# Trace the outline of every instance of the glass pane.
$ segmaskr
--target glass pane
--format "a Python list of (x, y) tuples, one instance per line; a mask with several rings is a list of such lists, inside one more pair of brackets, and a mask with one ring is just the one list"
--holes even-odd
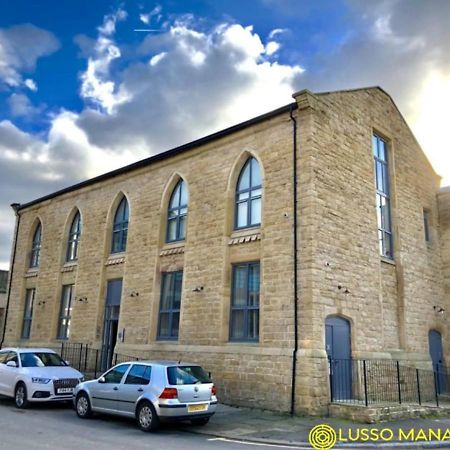
[(174, 208), (179, 206), (180, 196), (180, 182), (176, 187), (173, 193), (170, 201), (169, 208)]
[(186, 184), (183, 180), (181, 183), (181, 196), (180, 205), (182, 205), (183, 206), (188, 204), (188, 194)]
[(388, 168), (386, 164), (383, 164), (383, 192), (387, 195), (389, 195), (389, 181), (388, 172)]
[(176, 240), (176, 219), (169, 219), (168, 224), (168, 234), (167, 238), (169, 242), (170, 241)]
[(244, 329), (244, 311), (240, 310), (234, 310), (231, 314), (231, 338), (236, 339), (243, 339), (244, 337), (245, 330)]
[(165, 337), (169, 336), (169, 313), (160, 313), (159, 335), (161, 337)]
[(134, 364), (130, 370), (125, 381), (125, 384), (144, 385), (148, 384), (150, 380), (149, 375), (150, 374), (149, 370), (149, 366)]
[(378, 161), (376, 161), (376, 187), (378, 191), (385, 193), (384, 189), (383, 176), (383, 170), (382, 163), (381, 163)]
[(233, 306), (247, 306), (247, 266), (235, 266), (234, 269), (233, 297), (232, 302)]
[(238, 199), (237, 197), (238, 201), (240, 201), (245, 200), (249, 198), (250, 192), (248, 191), (243, 193), (238, 194)]
[(259, 198), (251, 201), (251, 223), (252, 225), (261, 223), (261, 198)]
[(116, 252), (120, 251), (121, 236), (121, 232), (120, 231), (116, 231), (114, 232), (113, 232), (112, 251), (113, 253)]
[(130, 365), (129, 364), (125, 364), (118, 367), (114, 369), (109, 372), (104, 376), (106, 383), (112, 383), (116, 384), (120, 383), (121, 380), (124, 374), (128, 369)]
[(377, 137), (374, 134), (372, 137), (372, 143), (373, 155), (377, 157), (378, 157)]
[(377, 220), (378, 228), (381, 228), (382, 224), (381, 215), (381, 199), (382, 197), (378, 194), (377, 193), (376, 200), (377, 206), (376, 204)]
[(385, 232), (384, 234), (385, 242), (384, 241), (385, 249), (385, 255), (388, 257), (392, 257), (393, 252), (392, 251), (392, 238), (390, 234)]
[(379, 159), (383, 160), (381, 161), (386, 161), (385, 144), (383, 140), (379, 138), (378, 141), (378, 145)]
[(27, 339), (30, 337), (31, 321), (32, 320), (24, 320), (23, 324), (22, 337), (22, 338)]
[(179, 233), (177, 237), (180, 240), (185, 239), (186, 231), (186, 216), (181, 216), (179, 220)]
[(248, 334), (247, 338), (250, 339), (258, 339), (259, 335), (259, 310), (249, 310), (248, 313)]
[(173, 337), (178, 337), (179, 331), (179, 319), (180, 313), (178, 312), (174, 312), (172, 316), (172, 327), (170, 336)]
[(71, 319), (69, 319), (71, 318), (67, 319), (66, 332), (65, 338), (66, 336), (67, 340), (70, 336), (70, 329)]
[(256, 197), (261, 196), (262, 192), (262, 189), (255, 189), (257, 190), (252, 190), (252, 197)]
[(379, 246), (380, 254), (383, 255), (384, 255), (383, 235), (383, 231), (379, 230), (378, 231)]
[(248, 288), (249, 290), (249, 303), (248, 301), (249, 306), (259, 306), (260, 278), (260, 269), (259, 265), (255, 265), (257, 264), (249, 266)]
[(173, 300), (172, 309), (176, 310), (180, 310), (182, 291), (182, 274), (180, 273), (176, 273), (172, 276), (174, 276), (174, 287)]
[(164, 274), (163, 277), (162, 295), (161, 300), (161, 305), (160, 307), (161, 311), (165, 311), (170, 310), (171, 306), (171, 278), (172, 278), (171, 274)]
[(262, 184), (260, 169), (259, 164), (255, 158), (252, 158), (251, 162), (252, 166), (252, 187), (259, 186), (263, 185)]
[(243, 170), (240, 175), (238, 182), (237, 190), (240, 191), (240, 190), (249, 189), (250, 185), (250, 167), (249, 160), (245, 165)]
[(187, 213), (187, 208), (180, 208), (179, 213), (181, 215), (186, 215)]
[(125, 228), (122, 233), (121, 247), (120, 251), (124, 251), (126, 250), (127, 240), (127, 228)]
[(240, 227), (244, 227), (248, 225), (247, 210), (248, 212), (248, 202), (242, 202), (237, 205), (237, 226)]

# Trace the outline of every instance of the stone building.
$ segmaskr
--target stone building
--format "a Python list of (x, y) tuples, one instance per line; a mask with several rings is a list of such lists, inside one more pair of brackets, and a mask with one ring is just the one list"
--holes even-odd
[(11, 296), (4, 344), (53, 346), (63, 340), (85, 343), (101, 350), (105, 362), (114, 350), (121, 354), (197, 361), (213, 373), (223, 402), (300, 413), (325, 413), (329, 404), (328, 357), (339, 358), (396, 359), (431, 368), (430, 331), (441, 360), (450, 353), (447, 316), (450, 288), (450, 191), (440, 189), (440, 181), (390, 96), (379, 87), (316, 94), (306, 91), (296, 93), (292, 104), (209, 136), (22, 205), (16, 205), (16, 250), (14, 255)]
[(8, 271), (4, 270), (0, 270), (0, 336), (1, 336), (3, 332), (3, 328), (5, 313), (7, 302), (7, 289), (8, 275)]

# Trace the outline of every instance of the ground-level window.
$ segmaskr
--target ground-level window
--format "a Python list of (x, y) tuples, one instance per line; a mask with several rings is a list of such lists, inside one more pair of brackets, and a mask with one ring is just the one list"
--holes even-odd
[(237, 341), (259, 341), (259, 308), (260, 286), (260, 262), (252, 262), (233, 265), (232, 286), (230, 333), (230, 340)]
[(64, 285), (62, 290), (60, 310), (58, 326), (58, 339), (69, 339), (72, 310), (73, 298), (73, 291), (74, 285)]
[(176, 272), (162, 273), (162, 283), (158, 330), (158, 339), (178, 339), (181, 301), (183, 271), (178, 271)]
[(33, 311), (33, 307), (35, 295), (35, 289), (34, 288), (30, 289), (27, 289), (26, 293), (24, 310), (22, 330), (21, 337), (23, 339), (29, 339), (30, 337), (31, 328)]
[(426, 209), (423, 210), (424, 230), (424, 234), (425, 240), (427, 243), (431, 242), (430, 229), (430, 211)]

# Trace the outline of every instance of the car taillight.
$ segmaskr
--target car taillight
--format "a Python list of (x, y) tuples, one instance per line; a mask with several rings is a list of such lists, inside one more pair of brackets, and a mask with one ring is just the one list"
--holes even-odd
[(217, 394), (217, 389), (215, 385), (213, 385), (212, 388), (212, 395), (216, 396)]
[(161, 394), (160, 394), (159, 398), (164, 399), (176, 399), (178, 396), (178, 392), (176, 388), (165, 388)]

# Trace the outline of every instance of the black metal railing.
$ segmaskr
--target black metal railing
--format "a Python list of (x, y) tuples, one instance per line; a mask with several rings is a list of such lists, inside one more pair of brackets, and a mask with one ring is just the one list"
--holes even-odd
[(116, 353), (113, 353), (110, 361), (103, 357), (102, 350), (90, 347), (88, 344), (78, 343), (63, 342), (59, 348), (54, 348), (61, 356), (67, 362), (72, 366), (84, 374), (86, 378), (96, 378), (113, 366), (119, 363), (129, 361), (137, 361), (144, 358)]
[(345, 403), (369, 406), (375, 404), (398, 404), (439, 405), (444, 401), (450, 401), (450, 371), (442, 364), (436, 365), (433, 370), (414, 367), (403, 361), (381, 360), (333, 359), (329, 359), (329, 377), (331, 401), (337, 403)]

